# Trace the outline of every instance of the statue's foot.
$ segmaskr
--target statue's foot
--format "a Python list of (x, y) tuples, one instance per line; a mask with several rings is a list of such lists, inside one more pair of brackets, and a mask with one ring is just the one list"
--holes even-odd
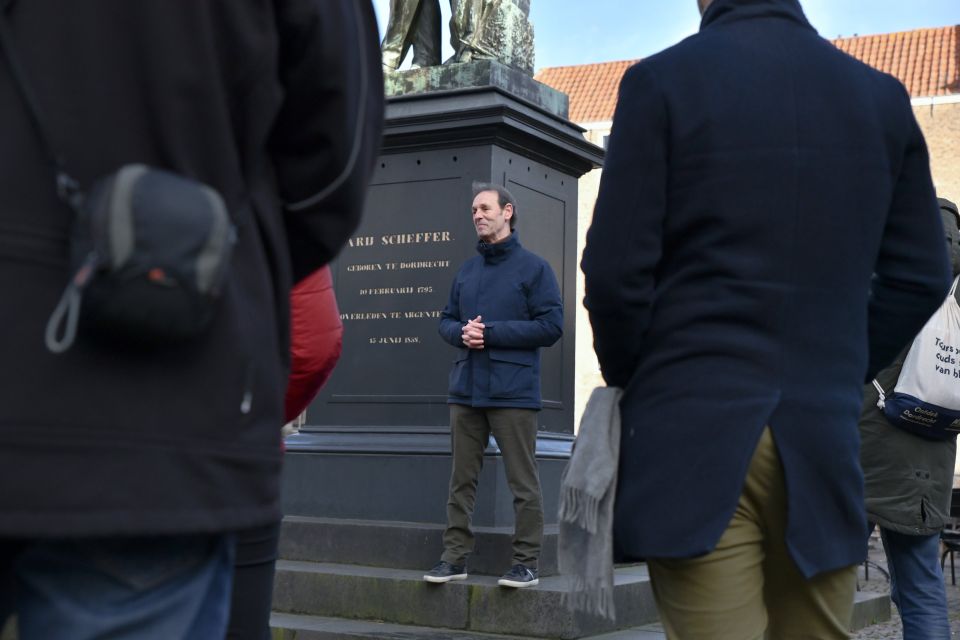
[(443, 64), (445, 65), (467, 63), (474, 61), (474, 52), (468, 49), (464, 49), (447, 59)]

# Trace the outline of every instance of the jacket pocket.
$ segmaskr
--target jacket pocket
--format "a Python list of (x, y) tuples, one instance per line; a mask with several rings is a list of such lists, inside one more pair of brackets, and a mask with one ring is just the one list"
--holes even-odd
[(537, 352), (533, 350), (506, 350), (490, 349), (489, 354), (490, 365), (489, 388), (491, 398), (528, 398), (533, 396), (534, 377), (533, 366), (538, 356)]
[(471, 387), (469, 363), (469, 349), (459, 349), (449, 375), (449, 394), (456, 396), (471, 396)]

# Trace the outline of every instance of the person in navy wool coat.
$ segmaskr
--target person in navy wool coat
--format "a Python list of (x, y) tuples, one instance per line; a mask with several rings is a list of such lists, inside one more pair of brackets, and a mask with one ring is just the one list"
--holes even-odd
[(427, 582), (440, 583), (467, 578), (466, 561), (475, 544), (470, 524), (484, 449), (492, 432), (500, 449), (509, 486), (514, 496), (515, 526), (512, 569), (498, 581), (501, 586), (519, 588), (538, 585), (538, 564), (543, 532), (543, 507), (535, 454), (538, 411), (541, 407), (539, 348), (552, 346), (562, 335), (562, 298), (556, 278), (547, 261), (521, 247), (516, 230), (516, 200), (504, 187), (487, 183), (473, 184), (472, 217), (479, 239), (478, 254), (460, 267), (438, 329), (443, 339), (459, 349), (448, 380), (453, 464), (441, 561), (423, 577)]
[(600, 191), (582, 262), (596, 351), (606, 383), (624, 387), (619, 475), (614, 521), (615, 550), (622, 559), (648, 558), (654, 593), (669, 638), (704, 638), (846, 638), (852, 610), (856, 565), (866, 558), (866, 528), (857, 426), (863, 384), (898, 354), (943, 300), (951, 281), (925, 144), (902, 84), (835, 49), (810, 26), (797, 0), (701, 0), (701, 32), (629, 68), (622, 82)]

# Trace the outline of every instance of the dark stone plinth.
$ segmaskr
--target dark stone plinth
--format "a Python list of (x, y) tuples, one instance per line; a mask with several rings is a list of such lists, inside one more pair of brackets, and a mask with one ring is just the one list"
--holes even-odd
[(513, 98), (527, 103), (564, 119), (568, 117), (569, 100), (567, 95), (534, 79), (521, 71), (494, 60), (480, 60), (470, 63), (442, 65), (387, 73), (385, 77), (385, 92), (390, 99), (403, 99), (422, 94), (456, 91), (482, 91), (491, 88)]
[[(579, 127), (550, 112), (513, 97), (494, 85), (403, 96), (389, 101), (383, 150), (369, 191), (365, 216), (358, 232), (331, 267), (344, 325), (343, 355), (330, 381), (308, 412), (305, 433), (320, 427), (349, 432), (375, 427), (405, 427), (415, 441), (422, 428), (448, 428), (447, 386), (450, 367), (456, 351), (437, 336), (439, 315), (446, 304), (451, 284), (461, 264), (476, 254), (476, 236), (470, 213), (473, 181), (488, 181), (507, 186), (517, 198), (517, 228), (522, 244), (548, 261), (559, 281), (565, 306), (564, 335), (557, 344), (541, 351), (543, 409), (539, 419), (545, 432), (573, 433), (574, 360), (577, 254), (577, 180), (601, 161), (603, 151), (585, 140)], [(300, 441), (291, 441), (291, 451), (297, 451)]]
[[(446, 506), (451, 465), (449, 435), (439, 432), (405, 433), (399, 429), (371, 430), (365, 433), (339, 433), (329, 430), (301, 434), (288, 439), (288, 454), (285, 461), (283, 504), (285, 514), (312, 517), (422, 523), (441, 525), (446, 522)], [(513, 499), (508, 486), (499, 450), (491, 443), (485, 454), (472, 522), (479, 527), (512, 527), (514, 522)], [(543, 434), (538, 440), (538, 460), (546, 525), (556, 525), (560, 477), (569, 455), (572, 437), (561, 434)]]
[[(288, 516), (284, 519), (279, 553), (283, 559), (324, 563), (354, 564), (396, 569), (426, 570), (438, 561), (442, 548), (442, 535), (445, 525), (398, 522), (394, 521), (346, 520), (297, 516)], [(510, 569), (513, 527), (474, 527), (475, 548), (468, 561), (468, 569), (471, 574), (500, 576)], [(538, 567), (541, 578), (557, 574), (557, 549), (558, 527), (549, 524), (546, 528)]]

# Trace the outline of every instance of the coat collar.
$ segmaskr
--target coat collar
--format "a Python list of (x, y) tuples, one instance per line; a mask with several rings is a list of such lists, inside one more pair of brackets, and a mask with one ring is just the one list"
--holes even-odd
[(740, 20), (764, 17), (777, 17), (791, 20), (812, 30), (813, 28), (808, 21), (798, 0), (714, 0), (703, 15), (700, 28), (701, 30), (714, 25), (718, 25)]
[(518, 233), (514, 230), (509, 237), (499, 243), (491, 244), (479, 241), (477, 245), (477, 250), (483, 257), (486, 262), (496, 263), (504, 259), (511, 251), (520, 246)]

